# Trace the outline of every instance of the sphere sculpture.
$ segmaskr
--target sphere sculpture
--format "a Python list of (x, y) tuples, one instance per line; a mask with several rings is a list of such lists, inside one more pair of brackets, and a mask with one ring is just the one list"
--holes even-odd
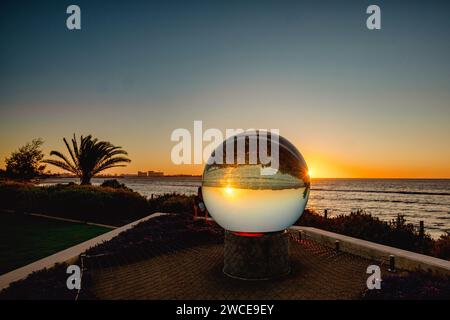
[(235, 277), (249, 279), (265, 279), (289, 272), (287, 228), (297, 221), (303, 212), (309, 196), (310, 180), (306, 163), (299, 151), (286, 139), (276, 134), (258, 131), (251, 131), (231, 137), (216, 148), (204, 169), (202, 184), (203, 199), (209, 212), (216, 222), (225, 229), (225, 273)]

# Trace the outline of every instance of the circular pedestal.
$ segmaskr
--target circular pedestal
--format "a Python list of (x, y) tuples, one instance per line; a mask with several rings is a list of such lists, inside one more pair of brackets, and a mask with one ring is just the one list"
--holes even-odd
[(261, 235), (249, 234), (246, 235), (228, 231), (225, 231), (224, 250), (224, 265), (223, 272), (230, 277), (249, 280), (265, 280), (285, 275), (290, 272), (289, 255), (289, 240), (287, 231), (259, 234)]

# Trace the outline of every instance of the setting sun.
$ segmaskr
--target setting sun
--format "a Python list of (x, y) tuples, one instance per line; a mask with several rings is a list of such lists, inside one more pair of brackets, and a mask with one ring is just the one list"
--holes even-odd
[(229, 196), (233, 196), (234, 194), (234, 189), (231, 187), (227, 187), (224, 189), (226, 194)]

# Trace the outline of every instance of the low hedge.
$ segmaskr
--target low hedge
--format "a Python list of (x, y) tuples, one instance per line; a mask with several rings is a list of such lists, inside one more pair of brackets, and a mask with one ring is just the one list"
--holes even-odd
[(45, 187), (40, 187), (30, 184), (5, 181), (7, 182), (0, 182), (0, 207), (4, 209), (9, 209), (24, 212), (29, 212), (46, 214), (60, 217), (114, 225), (121, 225), (145, 216), (149, 214), (149, 207), (146, 198), (135, 192), (126, 189), (92, 186), (82, 186), (73, 184), (65, 185), (57, 185)]

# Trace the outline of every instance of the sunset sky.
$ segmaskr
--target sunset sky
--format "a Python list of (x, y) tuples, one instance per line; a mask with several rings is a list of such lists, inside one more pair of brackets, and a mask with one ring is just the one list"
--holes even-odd
[[(449, 4), (442, 1), (311, 1), (81, 1), (3, 1), (0, 5), (0, 168), (4, 168), (4, 158), (24, 143), (38, 137), (45, 141), (44, 151), (64, 150), (63, 138), (78, 134), (91, 135), (126, 148), (132, 161), (128, 167), (115, 169), (111, 173), (134, 173), (139, 170), (160, 170), (169, 173), (201, 173), (203, 166), (173, 165), (169, 155), (174, 144), (169, 138), (175, 128), (193, 129), (193, 120), (203, 120), (204, 129), (249, 128), (280, 129), (280, 134), (295, 144), (305, 158), (314, 177), (343, 177), (450, 178), (450, 34)], [(82, 14), (82, 31), (69, 31), (66, 27), (66, 7), (71, 4), (79, 4)], [(382, 30), (370, 31), (366, 28), (366, 7), (377, 3), (382, 9)]]

